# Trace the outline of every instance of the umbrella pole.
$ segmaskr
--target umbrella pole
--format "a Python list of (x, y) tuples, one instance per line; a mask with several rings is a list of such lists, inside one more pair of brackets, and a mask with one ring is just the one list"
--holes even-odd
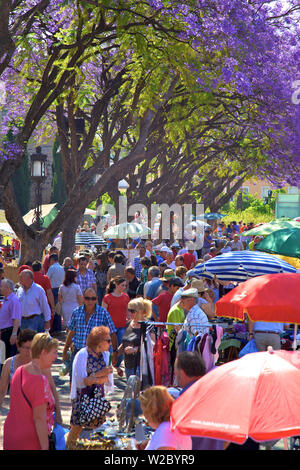
[(293, 346), (293, 350), (296, 351), (297, 347), (297, 337), (296, 339), (297, 333), (297, 324), (295, 324), (294, 327), (294, 337)]
[(288, 442), (286, 436), (284, 439), (283, 437), (284, 449), (285, 450), (289, 450)]

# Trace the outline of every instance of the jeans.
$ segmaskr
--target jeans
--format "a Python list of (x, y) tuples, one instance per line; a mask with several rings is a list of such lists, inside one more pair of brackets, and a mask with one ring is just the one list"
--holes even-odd
[(59, 288), (52, 288), (52, 291), (54, 299), (54, 304), (56, 305), (58, 301), (58, 296)]
[(138, 366), (135, 371), (135, 368), (126, 368), (125, 366), (125, 371), (126, 379), (128, 380), (131, 375), (137, 375), (139, 378), (140, 374), (140, 366)]
[(97, 287), (97, 294), (98, 300), (98, 304), (101, 306), (103, 298), (105, 294), (106, 290), (105, 288)]
[[(120, 328), (116, 328), (116, 332), (117, 338), (118, 346), (121, 344), (125, 329), (124, 327)], [(116, 367), (119, 367), (123, 359), (123, 355), (121, 355), (120, 357), (119, 355), (117, 362)]]
[(44, 326), (45, 323), (44, 314), (39, 314), (41, 315), (36, 315), (35, 317), (28, 319), (26, 317), (22, 317), (21, 324), (21, 330), (23, 330), (27, 328), (31, 329), (37, 332), (38, 333), (43, 332), (45, 331)]

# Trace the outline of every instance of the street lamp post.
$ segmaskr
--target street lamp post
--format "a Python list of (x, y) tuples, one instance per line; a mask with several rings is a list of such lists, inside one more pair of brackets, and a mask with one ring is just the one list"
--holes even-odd
[(35, 194), (35, 207), (34, 211), (33, 224), (36, 224), (37, 230), (41, 229), (42, 202), (42, 197), (41, 184), (45, 181), (46, 177), (46, 166), (47, 156), (46, 154), (42, 154), (40, 145), (38, 146), (35, 153), (31, 155), (31, 179), (36, 183)]

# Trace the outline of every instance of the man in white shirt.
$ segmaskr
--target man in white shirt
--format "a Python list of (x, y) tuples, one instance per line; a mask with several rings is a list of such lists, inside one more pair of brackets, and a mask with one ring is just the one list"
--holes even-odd
[(29, 328), (39, 332), (49, 331), (50, 326), (51, 312), (45, 292), (43, 288), (37, 284), (33, 282), (33, 274), (31, 270), (23, 270), (20, 274), (19, 279), (21, 285), (17, 291), (17, 296), (21, 302), (22, 310), (21, 330)]
[(239, 235), (234, 234), (233, 240), (230, 244), (232, 252), (233, 251), (240, 251), (244, 250), (243, 244), (240, 240), (240, 239)]

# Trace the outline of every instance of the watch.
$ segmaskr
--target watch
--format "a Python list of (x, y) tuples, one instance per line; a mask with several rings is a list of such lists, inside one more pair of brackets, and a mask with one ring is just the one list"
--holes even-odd
[(112, 351), (114, 352), (112, 353), (115, 353), (119, 351), (116, 349)]

